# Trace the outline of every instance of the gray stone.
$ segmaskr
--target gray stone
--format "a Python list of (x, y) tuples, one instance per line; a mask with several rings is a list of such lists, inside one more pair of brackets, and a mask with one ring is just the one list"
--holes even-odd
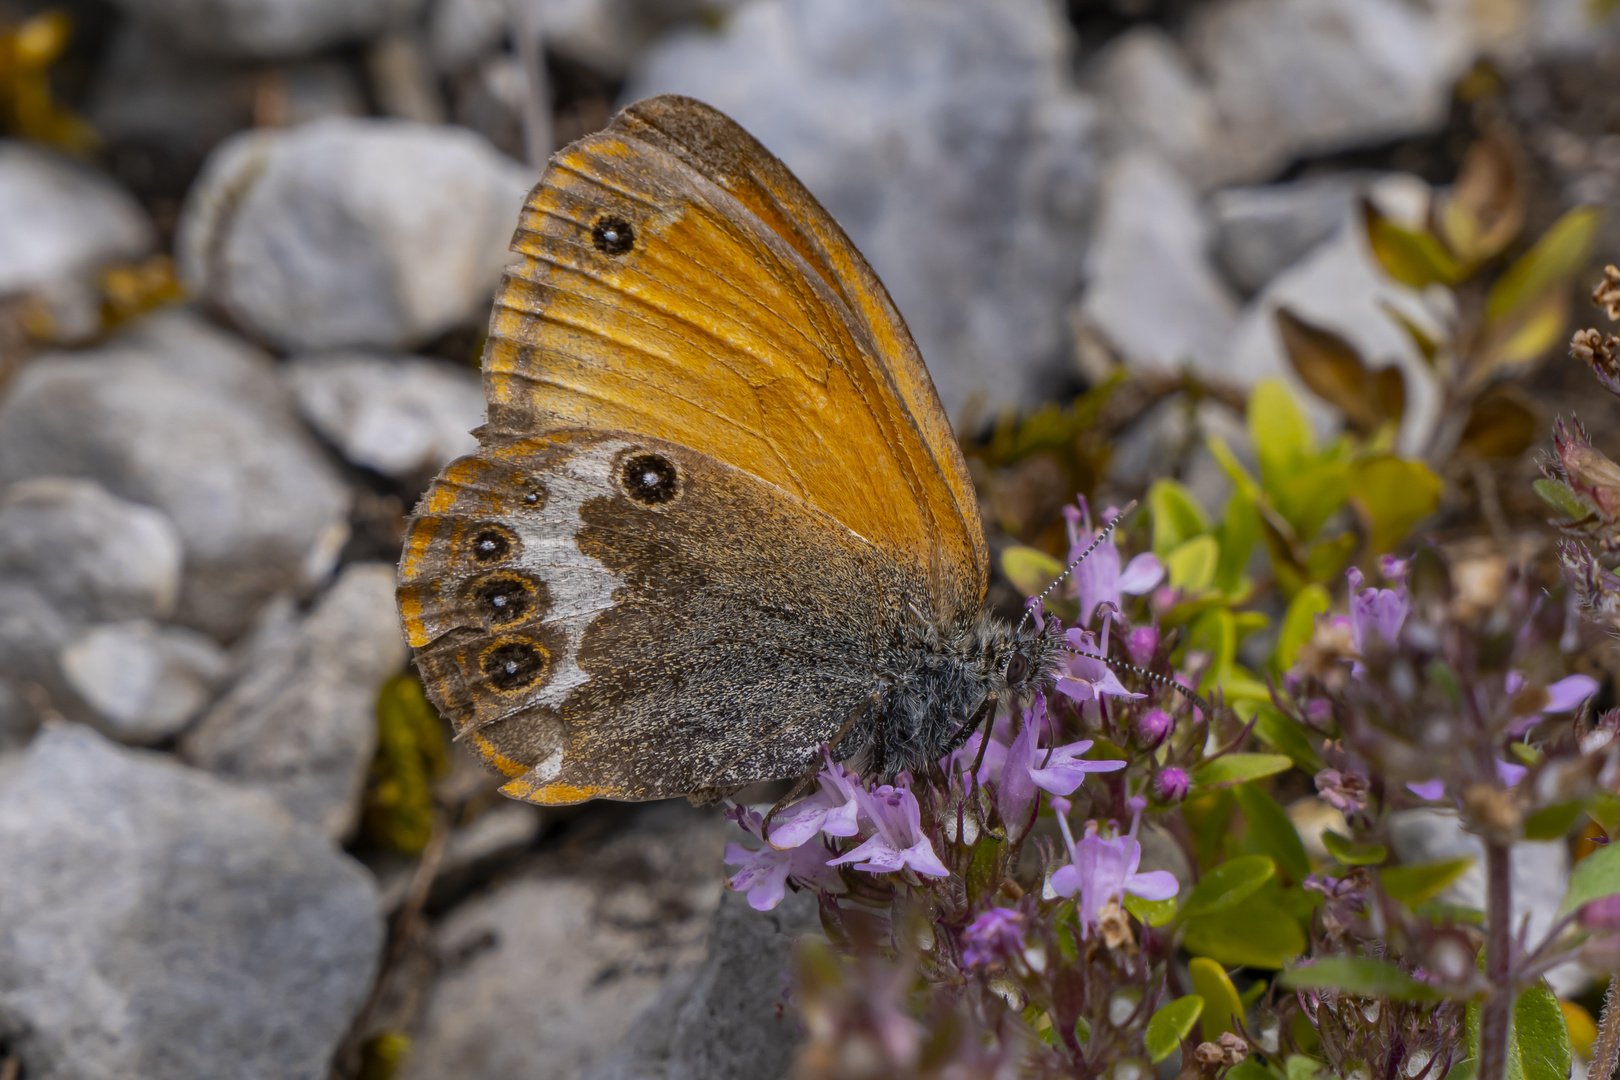
[(1222, 153), (1237, 164), (1228, 171), (1231, 179), (1264, 180), (1295, 157), (1377, 143), (1440, 128), (1447, 118), (1453, 84), (1474, 59), (1472, 31), (1458, 4), (1412, 5), (1399, 0), (1221, 0), (1192, 9), (1184, 38), (1193, 68), (1204, 73), (1223, 128)]
[(350, 462), (399, 479), (418, 478), (471, 451), (478, 445), (469, 432), (484, 421), (484, 400), (479, 373), (465, 366), (417, 357), (387, 357), (347, 353), (303, 356), (282, 367), (284, 378), (306, 420)]
[(1225, 377), (1221, 364), (1236, 315), (1236, 301), (1207, 261), (1208, 227), (1201, 215), (1194, 190), (1171, 167), (1146, 150), (1132, 150), (1110, 163), (1105, 175), (1100, 199), (1098, 235), (1087, 256), (1089, 282), (1079, 308), (1079, 321), (1107, 341), (1128, 366), (1169, 373), (1190, 367), (1202, 374)]
[(178, 734), (210, 701), (229, 670), (227, 653), (211, 637), (181, 627), (159, 625), (147, 620), (95, 624), (66, 643), (57, 658), (66, 684), (94, 711), (102, 726), (119, 741), (134, 743), (156, 742)]
[(105, 264), (137, 258), (152, 250), (157, 236), (135, 198), (109, 179), (84, 166), (27, 143), (0, 138), (0, 237), (0, 297), (26, 293), (43, 304), (51, 319), (51, 336), (61, 341), (87, 337), (99, 328), (99, 297), (94, 273)]
[(63, 681), (56, 663), (56, 653), (80, 628), (79, 624), (62, 613), (59, 606), (26, 581), (0, 576), (0, 679), (10, 687), (3, 706), (7, 717), (4, 723), (11, 742), (26, 741), (41, 720), (70, 711), (76, 698)]
[(813, 893), (791, 893), (772, 912), (755, 912), (740, 893), (726, 892), (710, 929), (708, 955), (694, 971), (671, 979), (653, 1003), (633, 1022), (629, 1037), (606, 1062), (587, 1073), (588, 1080), (780, 1080), (791, 1075), (793, 1059), (803, 1039), (799, 1016), (787, 1007), (786, 990), (800, 940), (825, 939)]
[(632, 826), (605, 843), (595, 840), (454, 909), (438, 928), (435, 945), (446, 966), (432, 990), (404, 1072), (405, 1080), (525, 1078), (529, 1080), (574, 1080), (608, 1058), (669, 979), (699, 964), (722, 886), (720, 857), (731, 826), (714, 813), (671, 801), (638, 809)]
[(183, 553), (180, 536), (169, 516), (156, 509), (113, 496), (93, 480), (65, 477), (44, 477), (15, 483), (0, 496), (0, 574), (25, 579), (69, 618), (88, 621), (167, 617), (175, 612), (180, 590)]
[(1086, 71), (1086, 84), (1098, 97), (1108, 141), (1114, 153), (1141, 146), (1171, 163), (1188, 179), (1199, 186), (1209, 186), (1243, 169), (1226, 155), (1223, 123), (1207, 85), (1201, 80), (1176, 42), (1160, 27), (1149, 24), (1136, 27), (1111, 40)]
[(356, 824), (365, 775), (376, 746), (376, 702), (381, 685), (404, 667), (405, 647), (393, 598), (394, 568), (383, 564), (350, 564), (305, 618), (297, 618), (288, 605), (274, 605), (245, 647), (239, 666), (242, 674), (181, 744), (182, 756), (202, 768), (244, 784), (266, 790), (283, 803), (294, 816), (342, 839)]
[(1209, 199), (1215, 232), (1215, 253), (1219, 263), (1237, 287), (1251, 295), (1338, 230), (1355, 212), (1357, 200), (1369, 180), (1364, 175), (1340, 173), (1283, 184), (1217, 190)]
[(0, 674), (0, 757), (25, 746), (35, 731), (37, 723), (33, 710), (12, 681)]
[[(1487, 884), (1483, 842), (1474, 834), (1464, 831), (1458, 814), (1431, 809), (1414, 809), (1392, 813), (1389, 824), (1392, 845), (1402, 864), (1432, 863), (1465, 856), (1474, 858), (1476, 863), (1443, 892), (1439, 899), (1485, 911)], [(1538, 944), (1555, 921), (1569, 883), (1570, 863), (1568, 847), (1562, 840), (1548, 841), (1520, 841), (1512, 846), (1512, 926), (1515, 934), (1527, 916), (1531, 948)], [(1591, 980), (1572, 962), (1550, 972), (1549, 980), (1564, 997), (1578, 992)]]
[(364, 869), (261, 794), (241, 791), (156, 754), (120, 749), (80, 725), (53, 725), (0, 776), (0, 1036), (32, 1080), (157, 1077), (167, 1080), (325, 1080), (331, 1055), (370, 988), (383, 937), (374, 886)]
[(163, 509), (178, 529), (186, 554), (178, 617), (181, 622), (225, 638), (235, 635), (250, 622), (259, 604), (272, 593), (303, 588), (325, 576), (345, 539), (348, 493), (333, 468), (293, 414), (265, 359), (184, 316), (172, 316), (100, 350), (40, 357), (13, 377), (0, 404), (0, 483), (50, 475), (92, 477), (117, 496)]
[(334, 45), (368, 38), (391, 26), (403, 24), (413, 18), (422, 5), (422, 0), (116, 0), (118, 6), (139, 21), (173, 40), (189, 52), (201, 56), (284, 59), (306, 56)]
[(501, 49), (508, 36), (515, 36), (514, 23), (539, 34), (548, 52), (579, 62), (608, 75), (623, 75), (630, 65), (670, 27), (699, 16), (710, 16), (735, 4), (735, 0), (569, 0), (515, 0), (437, 0), (428, 19), (430, 47), (436, 63), (445, 73), (457, 73)]
[(215, 150), (185, 202), (176, 245), (185, 279), (194, 293), (223, 309), (237, 325), (288, 352), (357, 347), (410, 349), (462, 323), (481, 322), (502, 269), (511, 258), (508, 248), (521, 206), (534, 178), (527, 169), (502, 156), (473, 132), (404, 121), (330, 118), (288, 130), (243, 132)]
[(754, 0), (739, 7), (718, 32), (690, 31), (669, 36), (631, 73), (625, 99), (669, 91), (690, 94), (727, 112), (787, 163), (844, 228), (880, 275), (915, 337), (950, 416), (979, 394), (987, 406), (1040, 400), (1065, 376), (1070, 348), (1063, 311), (1078, 289), (1095, 173), (1092, 102), (1073, 88), (1069, 72), (1072, 35), (1056, 6), (1039, 0)]

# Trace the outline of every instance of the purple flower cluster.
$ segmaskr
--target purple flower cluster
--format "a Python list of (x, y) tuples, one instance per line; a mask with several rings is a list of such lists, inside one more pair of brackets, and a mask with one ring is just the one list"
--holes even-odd
[(1133, 818), (1129, 833), (1105, 838), (1097, 821), (1087, 821), (1085, 836), (1076, 844), (1067, 819), (1069, 806), (1066, 800), (1058, 798), (1052, 801), (1071, 862), (1053, 871), (1049, 883), (1052, 894), (1079, 899), (1078, 908), (1083, 937), (1098, 927), (1103, 910), (1111, 903), (1123, 904), (1126, 893), (1153, 901), (1166, 900), (1176, 895), (1180, 884), (1169, 871), (1138, 872), (1142, 850), (1136, 836), (1144, 803), (1140, 800), (1132, 800)]

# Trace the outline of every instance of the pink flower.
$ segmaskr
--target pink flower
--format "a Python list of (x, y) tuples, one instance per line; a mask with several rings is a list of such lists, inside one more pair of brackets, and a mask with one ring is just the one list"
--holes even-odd
[(1153, 789), (1155, 796), (1163, 802), (1176, 803), (1185, 798), (1190, 789), (1191, 783), (1189, 774), (1182, 768), (1170, 766), (1161, 770), (1153, 779)]
[(1174, 729), (1175, 721), (1168, 713), (1160, 709), (1153, 709), (1141, 716), (1136, 723), (1136, 731), (1143, 744), (1151, 748), (1160, 745)]
[[(740, 867), (726, 882), (733, 891), (745, 892), (750, 906), (759, 911), (771, 910), (784, 899), (787, 882), (790, 877), (810, 886), (833, 892), (845, 892), (842, 881), (826, 860), (827, 850), (819, 842), (791, 849), (778, 849), (766, 843), (754, 851), (736, 843), (729, 843), (723, 859), (727, 865)], [(761, 814), (745, 807), (735, 807), (725, 813), (751, 834), (762, 839), (763, 820)]]
[[(1060, 667), (1055, 689), (1076, 701), (1093, 700), (1105, 695), (1113, 695), (1131, 699), (1143, 698), (1144, 694), (1130, 692), (1120, 683), (1112, 669), (1104, 662), (1089, 656), (1071, 656), (1065, 658)], [(1106, 656), (1106, 628), (1103, 641), (1100, 645), (1092, 633), (1076, 629), (1069, 629), (1064, 636), (1070, 645), (1087, 653)]]
[(1178, 892), (1179, 884), (1173, 874), (1166, 871), (1138, 872), (1142, 849), (1135, 837), (1140, 819), (1140, 808), (1136, 809), (1129, 834), (1108, 839), (1100, 837), (1097, 821), (1088, 821), (1085, 837), (1076, 845), (1067, 822), (1069, 804), (1058, 797), (1053, 803), (1071, 862), (1053, 872), (1050, 882), (1053, 892), (1064, 897), (1079, 897), (1078, 910), (1084, 935), (1098, 925), (1102, 909), (1111, 902), (1123, 903), (1126, 893), (1154, 901), (1168, 899)]
[(1022, 952), (1026, 946), (1020, 930), (1025, 918), (1019, 910), (996, 907), (988, 910), (978, 917), (963, 931), (964, 947), (963, 960), (970, 967), (989, 966), (1003, 961)]
[(940, 861), (920, 828), (920, 807), (909, 788), (883, 785), (870, 790), (856, 789), (862, 817), (874, 830), (873, 835), (852, 851), (827, 861), (828, 866), (854, 864), (855, 869), (873, 873), (886, 873), (908, 868), (923, 876), (948, 877), (950, 872)]
[[(1071, 592), (1079, 601), (1079, 624), (1089, 624), (1098, 605), (1109, 601), (1119, 608), (1123, 594), (1141, 595), (1150, 591), (1164, 578), (1164, 567), (1153, 553), (1142, 553), (1121, 569), (1121, 557), (1111, 533), (1075, 566)], [(1075, 563), (1097, 539), (1100, 530), (1092, 530), (1081, 512), (1073, 507), (1066, 507), (1071, 543), (1068, 562)], [(1104, 516), (1113, 516), (1111, 508)]]
[(1395, 590), (1370, 588), (1362, 589), (1363, 576), (1358, 568), (1352, 567), (1346, 572), (1350, 587), (1349, 618), (1353, 646), (1359, 652), (1365, 652), (1366, 631), (1374, 628), (1386, 643), (1394, 644), (1397, 640), (1409, 607), (1406, 591), (1400, 579), (1404, 574), (1405, 564), (1391, 560), (1385, 562), (1386, 575), (1395, 579), (1399, 588)]
[(768, 838), (771, 846), (784, 849), (798, 848), (821, 831), (832, 837), (857, 836), (859, 809), (857, 793), (861, 785), (860, 777), (832, 759), (824, 750), (826, 767), (818, 775), (820, 786), (815, 793), (788, 808), (784, 817), (774, 821)]

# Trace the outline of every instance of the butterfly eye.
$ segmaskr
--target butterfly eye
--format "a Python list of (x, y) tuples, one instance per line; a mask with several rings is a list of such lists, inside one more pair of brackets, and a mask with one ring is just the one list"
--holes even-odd
[(501, 691), (510, 692), (525, 689), (540, 681), (546, 673), (549, 657), (545, 650), (532, 642), (517, 640), (498, 641), (482, 653), (479, 659), (480, 670), (492, 686)]
[(1007, 683), (1015, 686), (1023, 682), (1029, 672), (1029, 661), (1023, 653), (1014, 653), (1009, 661), (1005, 675)]
[(631, 458), (625, 462), (621, 475), (622, 486), (629, 497), (638, 502), (649, 505), (668, 503), (679, 494), (679, 478), (674, 464), (666, 458), (655, 454), (642, 454)]
[(635, 242), (635, 233), (630, 224), (621, 217), (607, 216), (598, 220), (592, 228), (592, 242), (598, 251), (611, 256), (619, 256), (631, 251)]

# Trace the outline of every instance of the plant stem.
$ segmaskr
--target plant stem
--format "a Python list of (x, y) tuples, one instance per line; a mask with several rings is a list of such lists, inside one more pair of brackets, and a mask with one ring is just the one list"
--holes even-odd
[(1510, 849), (1506, 844), (1486, 840), (1487, 912), (1486, 977), (1492, 988), (1480, 1018), (1480, 1041), (1477, 1080), (1502, 1080), (1506, 1071), (1508, 1033), (1514, 996), (1511, 974), (1511, 868)]
[(1611, 1080), (1620, 1054), (1620, 977), (1611, 977), (1605, 997), (1597, 1035), (1592, 1052), (1592, 1063), (1588, 1072), (1588, 1080)]

